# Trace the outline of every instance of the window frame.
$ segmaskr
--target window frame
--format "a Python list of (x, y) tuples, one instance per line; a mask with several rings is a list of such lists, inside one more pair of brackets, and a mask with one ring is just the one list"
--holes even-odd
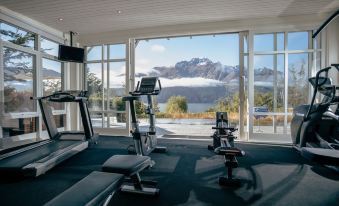
[[(305, 27), (306, 28), (292, 29), (287, 28), (275, 30), (250, 30), (249, 33), (248, 45), (249, 65), (249, 74), (248, 105), (248, 120), (247, 124), (248, 134), (248, 139), (258, 137), (265, 137), (272, 138), (272, 135), (276, 135), (279, 139), (281, 137), (285, 138), (291, 136), (287, 131), (287, 120), (288, 116), (292, 115), (292, 112), (288, 112), (288, 54), (299, 54), (306, 53), (312, 56), (308, 58), (308, 77), (314, 76), (316, 72), (317, 60), (317, 53), (320, 53), (321, 56), (320, 61), (320, 66), (323, 67), (324, 65), (325, 50), (325, 46), (324, 42), (325, 34), (320, 35), (317, 39), (312, 40), (312, 32), (313, 28)], [(254, 112), (254, 55), (277, 55), (279, 54), (284, 54), (284, 76), (285, 80), (284, 83), (284, 112)], [(277, 133), (255, 133), (253, 128), (254, 124), (254, 115), (269, 115), (275, 116), (284, 115), (284, 129), (283, 134)], [(267, 34), (269, 33), (274, 34), (274, 49), (276, 49), (278, 44), (277, 42), (277, 33), (284, 33), (284, 50), (270, 51), (254, 51), (254, 36), (258, 34)], [(288, 50), (288, 33), (297, 32), (305, 32), (306, 30), (308, 33), (308, 49), (302, 50)], [(313, 87), (309, 87), (308, 96), (308, 102), (312, 97)], [(317, 48), (314, 48), (315, 42), (317, 40)], [(322, 46), (319, 48), (319, 44)]]
[[(85, 49), (84, 73), (83, 84), (87, 90), (88, 88), (87, 79), (86, 77), (88, 72), (87, 65), (90, 64), (97, 63), (101, 64), (101, 76), (103, 83), (102, 93), (105, 98), (105, 88), (109, 88), (110, 78), (110, 63), (124, 62), (126, 67), (126, 71), (125, 80), (126, 84), (125, 89), (125, 95), (127, 95), (130, 89), (129, 87), (131, 79), (130, 78), (130, 60), (129, 53), (130, 45), (125, 42), (115, 42), (117, 43), (101, 44), (89, 45), (84, 47)], [(120, 131), (124, 134), (128, 132), (129, 124), (129, 108), (127, 102), (125, 111), (111, 110), (109, 108), (109, 98), (102, 101), (102, 110), (93, 110), (89, 109), (90, 114), (102, 114), (102, 122), (101, 127), (94, 127), (95, 129), (104, 134), (109, 132), (113, 130), (116, 131)], [(109, 127), (109, 117), (107, 121), (104, 120), (111, 114), (126, 114), (126, 126), (122, 127), (115, 128)], [(125, 46), (125, 58), (110, 59), (110, 45), (118, 45), (123, 43)], [(87, 61), (87, 49), (91, 47), (95, 47), (97, 46), (101, 47), (101, 60), (91, 60)], [(107, 104), (107, 108), (105, 110), (104, 106), (105, 102)], [(106, 79), (105, 76), (105, 69), (106, 71)], [(106, 58), (104, 57), (106, 53)]]
[[(33, 27), (32, 26), (32, 30), (25, 28), (31, 26), (29, 23), (18, 21), (13, 21), (19, 24), (18, 25), (4, 20), (0, 20), (1, 23), (4, 23), (17, 28), (24, 31), (29, 32), (34, 34), (34, 39), (35, 39), (33, 47), (27, 47), (19, 45), (0, 39), (0, 87), (1, 91), (4, 91), (4, 68), (3, 49), (4, 47), (33, 55), (33, 66), (32, 64), (33, 72), (33, 96), (42, 96), (43, 92), (42, 78), (42, 58), (57, 61), (61, 63), (61, 73), (62, 89), (64, 89), (66, 85), (65, 71), (66, 63), (58, 60), (57, 56), (50, 55), (42, 52), (41, 49), (41, 44), (40, 40), (43, 38), (54, 42), (58, 44), (64, 44), (65, 40), (61, 37), (54, 36), (53, 34), (43, 30)], [(4, 108), (0, 108), (0, 116), (4, 122), (7, 119), (36, 118), (38, 119), (36, 127), (37, 127), (36, 132), (20, 135), (20, 142), (11, 141), (16, 138), (17, 140), (18, 136), (3, 137), (2, 128), (0, 131), (0, 150), (9, 148), (15, 146), (23, 145), (28, 143), (33, 142), (39, 141), (45, 139), (43, 134), (42, 127), (42, 118), (40, 110), (36, 101), (34, 101), (35, 112), (15, 112), (5, 113)], [(63, 115), (67, 114), (67, 106), (62, 110), (57, 110), (53, 111), (53, 115)], [(4, 97), (3, 92), (0, 92), (0, 100), (4, 103)], [(57, 128), (62, 130), (64, 128)]]

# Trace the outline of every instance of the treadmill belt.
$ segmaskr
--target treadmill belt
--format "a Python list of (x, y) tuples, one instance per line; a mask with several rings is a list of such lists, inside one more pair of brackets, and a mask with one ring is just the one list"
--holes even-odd
[(63, 141), (53, 141), (47, 144), (41, 146), (18, 154), (11, 157), (6, 158), (0, 161), (0, 170), (4, 170), (8, 171), (13, 170), (21, 170), (21, 168), (29, 164), (39, 160), (51, 154), (52, 153), (64, 148), (68, 147), (72, 145), (77, 145), (83, 143), (83, 141), (65, 140), (61, 140)]

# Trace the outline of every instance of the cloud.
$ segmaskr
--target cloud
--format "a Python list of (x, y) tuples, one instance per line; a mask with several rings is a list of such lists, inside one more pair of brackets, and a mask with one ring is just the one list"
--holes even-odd
[(161, 53), (165, 51), (167, 49), (162, 45), (156, 44), (151, 46), (151, 51), (156, 52), (157, 52)]
[[(217, 80), (209, 79), (198, 77), (194, 78), (180, 78), (174, 79), (160, 78), (161, 82), (161, 85), (164, 87), (174, 87), (178, 86), (191, 87), (210, 87), (221, 86), (225, 85), (225, 83)], [(141, 80), (141, 78), (136, 78), (136, 82)]]

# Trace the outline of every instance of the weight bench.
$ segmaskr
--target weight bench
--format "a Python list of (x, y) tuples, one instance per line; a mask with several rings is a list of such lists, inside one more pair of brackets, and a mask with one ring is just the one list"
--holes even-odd
[(124, 176), (121, 174), (109, 173), (94, 171), (71, 187), (60, 194), (44, 205), (47, 206), (63, 206), (67, 205), (78, 206), (86, 206), (103, 205), (107, 205), (112, 197), (115, 191), (120, 188), (123, 182)]
[[(151, 158), (147, 156), (123, 155), (114, 155), (105, 162), (102, 167), (102, 171), (106, 172), (123, 174), (127, 177), (129, 177), (132, 182), (132, 185), (125, 184), (121, 187), (121, 191), (124, 192), (135, 193), (155, 196), (159, 195), (159, 189), (155, 188), (157, 182), (153, 181), (148, 181), (142, 180), (139, 173), (146, 168), (151, 166), (152, 164)], [(148, 187), (145, 185), (152, 186), (154, 187)]]
[[(112, 197), (115, 191), (121, 188), (121, 192), (126, 192), (150, 195), (159, 195), (159, 189), (152, 187), (147, 187), (144, 185), (150, 185), (155, 186), (157, 182), (151, 181), (145, 181), (141, 180), (139, 173), (146, 168), (151, 166), (152, 162), (149, 156), (123, 155), (114, 155), (103, 164), (102, 172), (94, 171), (71, 187), (57, 196), (44, 205), (47, 206), (62, 206), (66, 205), (79, 206), (107, 205)], [(133, 185), (124, 184), (123, 186), (125, 176), (131, 178)]]

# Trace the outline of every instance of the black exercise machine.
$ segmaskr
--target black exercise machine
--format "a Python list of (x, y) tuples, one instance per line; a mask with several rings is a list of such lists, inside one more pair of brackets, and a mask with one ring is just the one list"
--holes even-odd
[[(339, 90), (339, 85), (332, 85), (332, 81), (328, 77), (328, 73), (331, 68), (335, 68), (339, 72), (339, 64), (332, 64), (332, 67), (327, 67), (318, 71), (315, 77), (309, 78), (309, 81), (314, 88), (312, 100), (309, 105), (300, 105), (294, 108), (292, 121), (291, 122), (291, 133), (292, 141), (296, 149), (301, 152), (301, 155), (310, 160), (318, 163), (326, 165), (339, 166), (339, 139), (338, 135), (339, 117), (339, 96), (336, 95), (336, 91)], [(320, 92), (324, 96), (321, 102), (316, 104), (315, 101)], [(337, 106), (336, 111), (334, 111), (329, 107), (333, 105)]]
[[(93, 131), (87, 107), (87, 100), (86, 93), (82, 91), (65, 91), (63, 92), (56, 92), (48, 96), (36, 98), (30, 98), (33, 99), (38, 100), (40, 107), (42, 116), (46, 126), (50, 139), (41, 141), (4, 154), (0, 156), (0, 173), (21, 174), (25, 176), (31, 176), (35, 177), (41, 175), (61, 162), (82, 151), (88, 147), (89, 141), (96, 141), (97, 136)], [(52, 110), (48, 102), (75, 102), (79, 104), (84, 128), (84, 132), (59, 132), (57, 128), (53, 117)]]
[[(80, 91), (74, 90), (69, 90), (67, 91), (59, 91), (55, 92), (51, 95), (46, 96), (37, 98), (31, 98), (38, 100), (42, 115), (44, 121), (49, 135), (51, 139), (71, 139), (88, 140), (92, 142), (96, 143), (99, 135), (94, 132), (88, 108), (88, 91), (78, 90)], [(84, 131), (68, 131), (58, 132), (53, 116), (52, 111), (49, 105), (48, 106), (49, 102), (56, 102), (60, 103), (71, 102), (78, 103), (81, 116), (82, 123)]]
[[(130, 96), (123, 97), (122, 101), (128, 101), (130, 106), (131, 116), (132, 119), (131, 124), (132, 126), (131, 133), (133, 137), (134, 143), (133, 147), (129, 147), (129, 153), (135, 153), (138, 155), (147, 155), (152, 152), (164, 153), (167, 151), (166, 147), (161, 147), (157, 146), (157, 139), (155, 123), (155, 117), (153, 105), (153, 97), (159, 94), (161, 90), (161, 85), (160, 80), (156, 77), (143, 77), (138, 83), (134, 92), (130, 92)], [(140, 101), (142, 96), (147, 96), (147, 100), (148, 104), (146, 110), (146, 114), (148, 114), (150, 123), (148, 131), (140, 131), (139, 124), (137, 120), (135, 106), (135, 101)]]
[(219, 155), (223, 155), (225, 159), (225, 165), (227, 168), (227, 177), (219, 177), (219, 184), (225, 186), (240, 186), (241, 183), (239, 179), (233, 178), (233, 169), (238, 167), (238, 162), (236, 157), (241, 157), (245, 155), (244, 151), (234, 146), (234, 141), (237, 137), (232, 134), (238, 129), (231, 126), (230, 128), (227, 115), (227, 112), (216, 112), (216, 126), (211, 128), (216, 130), (212, 136), (213, 140), (213, 145), (208, 145), (208, 150), (214, 150), (215, 153)]

